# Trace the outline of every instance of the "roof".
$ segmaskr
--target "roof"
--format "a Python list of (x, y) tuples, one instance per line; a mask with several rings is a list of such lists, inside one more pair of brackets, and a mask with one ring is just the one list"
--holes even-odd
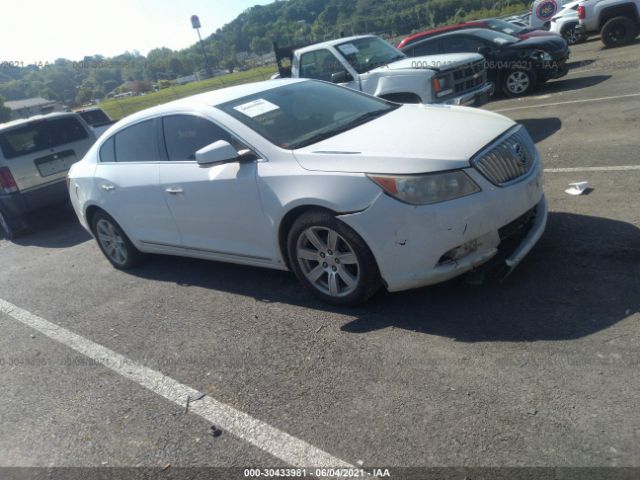
[(34, 121), (43, 120), (47, 120), (58, 117), (71, 116), (77, 116), (77, 114), (70, 112), (56, 112), (43, 115), (35, 115), (25, 119), (19, 119), (4, 123), (0, 123), (0, 131), (20, 126)]
[(478, 21), (473, 21), (449, 25), (423, 31), (409, 36), (403, 39), (397, 46), (397, 48), (401, 49), (406, 46), (424, 38), (440, 33), (469, 28), (476, 28), (487, 24), (486, 20), (476, 20)]
[(264, 91), (273, 89), (284, 85), (308, 81), (308, 79), (288, 79), (283, 79), (269, 80), (244, 84), (215, 90), (179, 99), (134, 113), (126, 117), (127, 123), (151, 116), (194, 106), (215, 106), (230, 101)]
[(12, 101), (6, 101), (4, 105), (13, 110), (17, 110), (25, 108), (31, 108), (45, 105), (49, 105), (56, 102), (52, 100), (48, 100), (44, 98), (40, 97), (35, 97), (31, 98)]

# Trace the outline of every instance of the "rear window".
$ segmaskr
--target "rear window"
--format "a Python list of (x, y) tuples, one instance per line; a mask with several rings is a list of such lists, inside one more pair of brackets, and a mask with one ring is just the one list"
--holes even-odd
[(101, 126), (111, 123), (112, 121), (106, 114), (102, 109), (96, 109), (98, 110), (93, 110), (81, 112), (78, 112), (81, 117), (90, 125), (94, 127)]
[(5, 158), (11, 159), (48, 149), (55, 148), (69, 143), (89, 139), (89, 134), (76, 117), (65, 117), (61, 118), (33, 121), (23, 126), (0, 133), (0, 147)]

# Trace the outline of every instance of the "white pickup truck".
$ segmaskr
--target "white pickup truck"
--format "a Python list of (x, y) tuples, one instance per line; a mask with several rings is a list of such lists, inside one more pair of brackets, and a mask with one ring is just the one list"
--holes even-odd
[(627, 45), (633, 42), (640, 32), (640, 0), (585, 0), (578, 5), (578, 15), (580, 24), (576, 31), (581, 35), (600, 34), (603, 44), (608, 47), (615, 47)]
[(363, 35), (337, 39), (300, 48), (274, 46), (280, 77), (309, 78), (328, 81), (399, 103), (445, 104), (471, 106), (479, 106), (485, 104), (494, 91), (493, 83), (488, 82), (484, 56), (474, 53), (459, 53), (408, 58), (405, 54), (377, 36)]

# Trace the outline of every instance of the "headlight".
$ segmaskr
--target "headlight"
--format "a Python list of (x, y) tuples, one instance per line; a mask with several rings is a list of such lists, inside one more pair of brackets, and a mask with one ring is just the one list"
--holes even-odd
[(532, 59), (545, 62), (549, 62), (553, 60), (553, 58), (549, 53), (542, 51), (535, 51), (531, 56)]
[(383, 175), (369, 175), (370, 179), (380, 186), (385, 192), (403, 202), (415, 205), (424, 205), (447, 201), (477, 193), (482, 189), (462, 170), (456, 170), (440, 173), (417, 175), (403, 175), (399, 176)]
[(433, 80), (433, 89), (437, 97), (441, 97), (453, 93), (453, 88), (452, 88), (450, 79), (446, 76), (439, 77), (435, 77)]

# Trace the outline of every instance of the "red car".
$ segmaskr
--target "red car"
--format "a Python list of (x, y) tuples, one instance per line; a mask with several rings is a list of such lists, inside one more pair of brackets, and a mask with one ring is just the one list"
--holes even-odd
[(486, 19), (445, 26), (417, 33), (403, 39), (396, 47), (400, 49), (410, 44), (436, 34), (469, 28), (485, 28), (494, 30), (517, 37), (521, 39), (527, 39), (532, 37), (557, 36), (557, 34), (543, 30), (538, 30), (530, 28), (521, 27), (503, 20), (497, 19)]

